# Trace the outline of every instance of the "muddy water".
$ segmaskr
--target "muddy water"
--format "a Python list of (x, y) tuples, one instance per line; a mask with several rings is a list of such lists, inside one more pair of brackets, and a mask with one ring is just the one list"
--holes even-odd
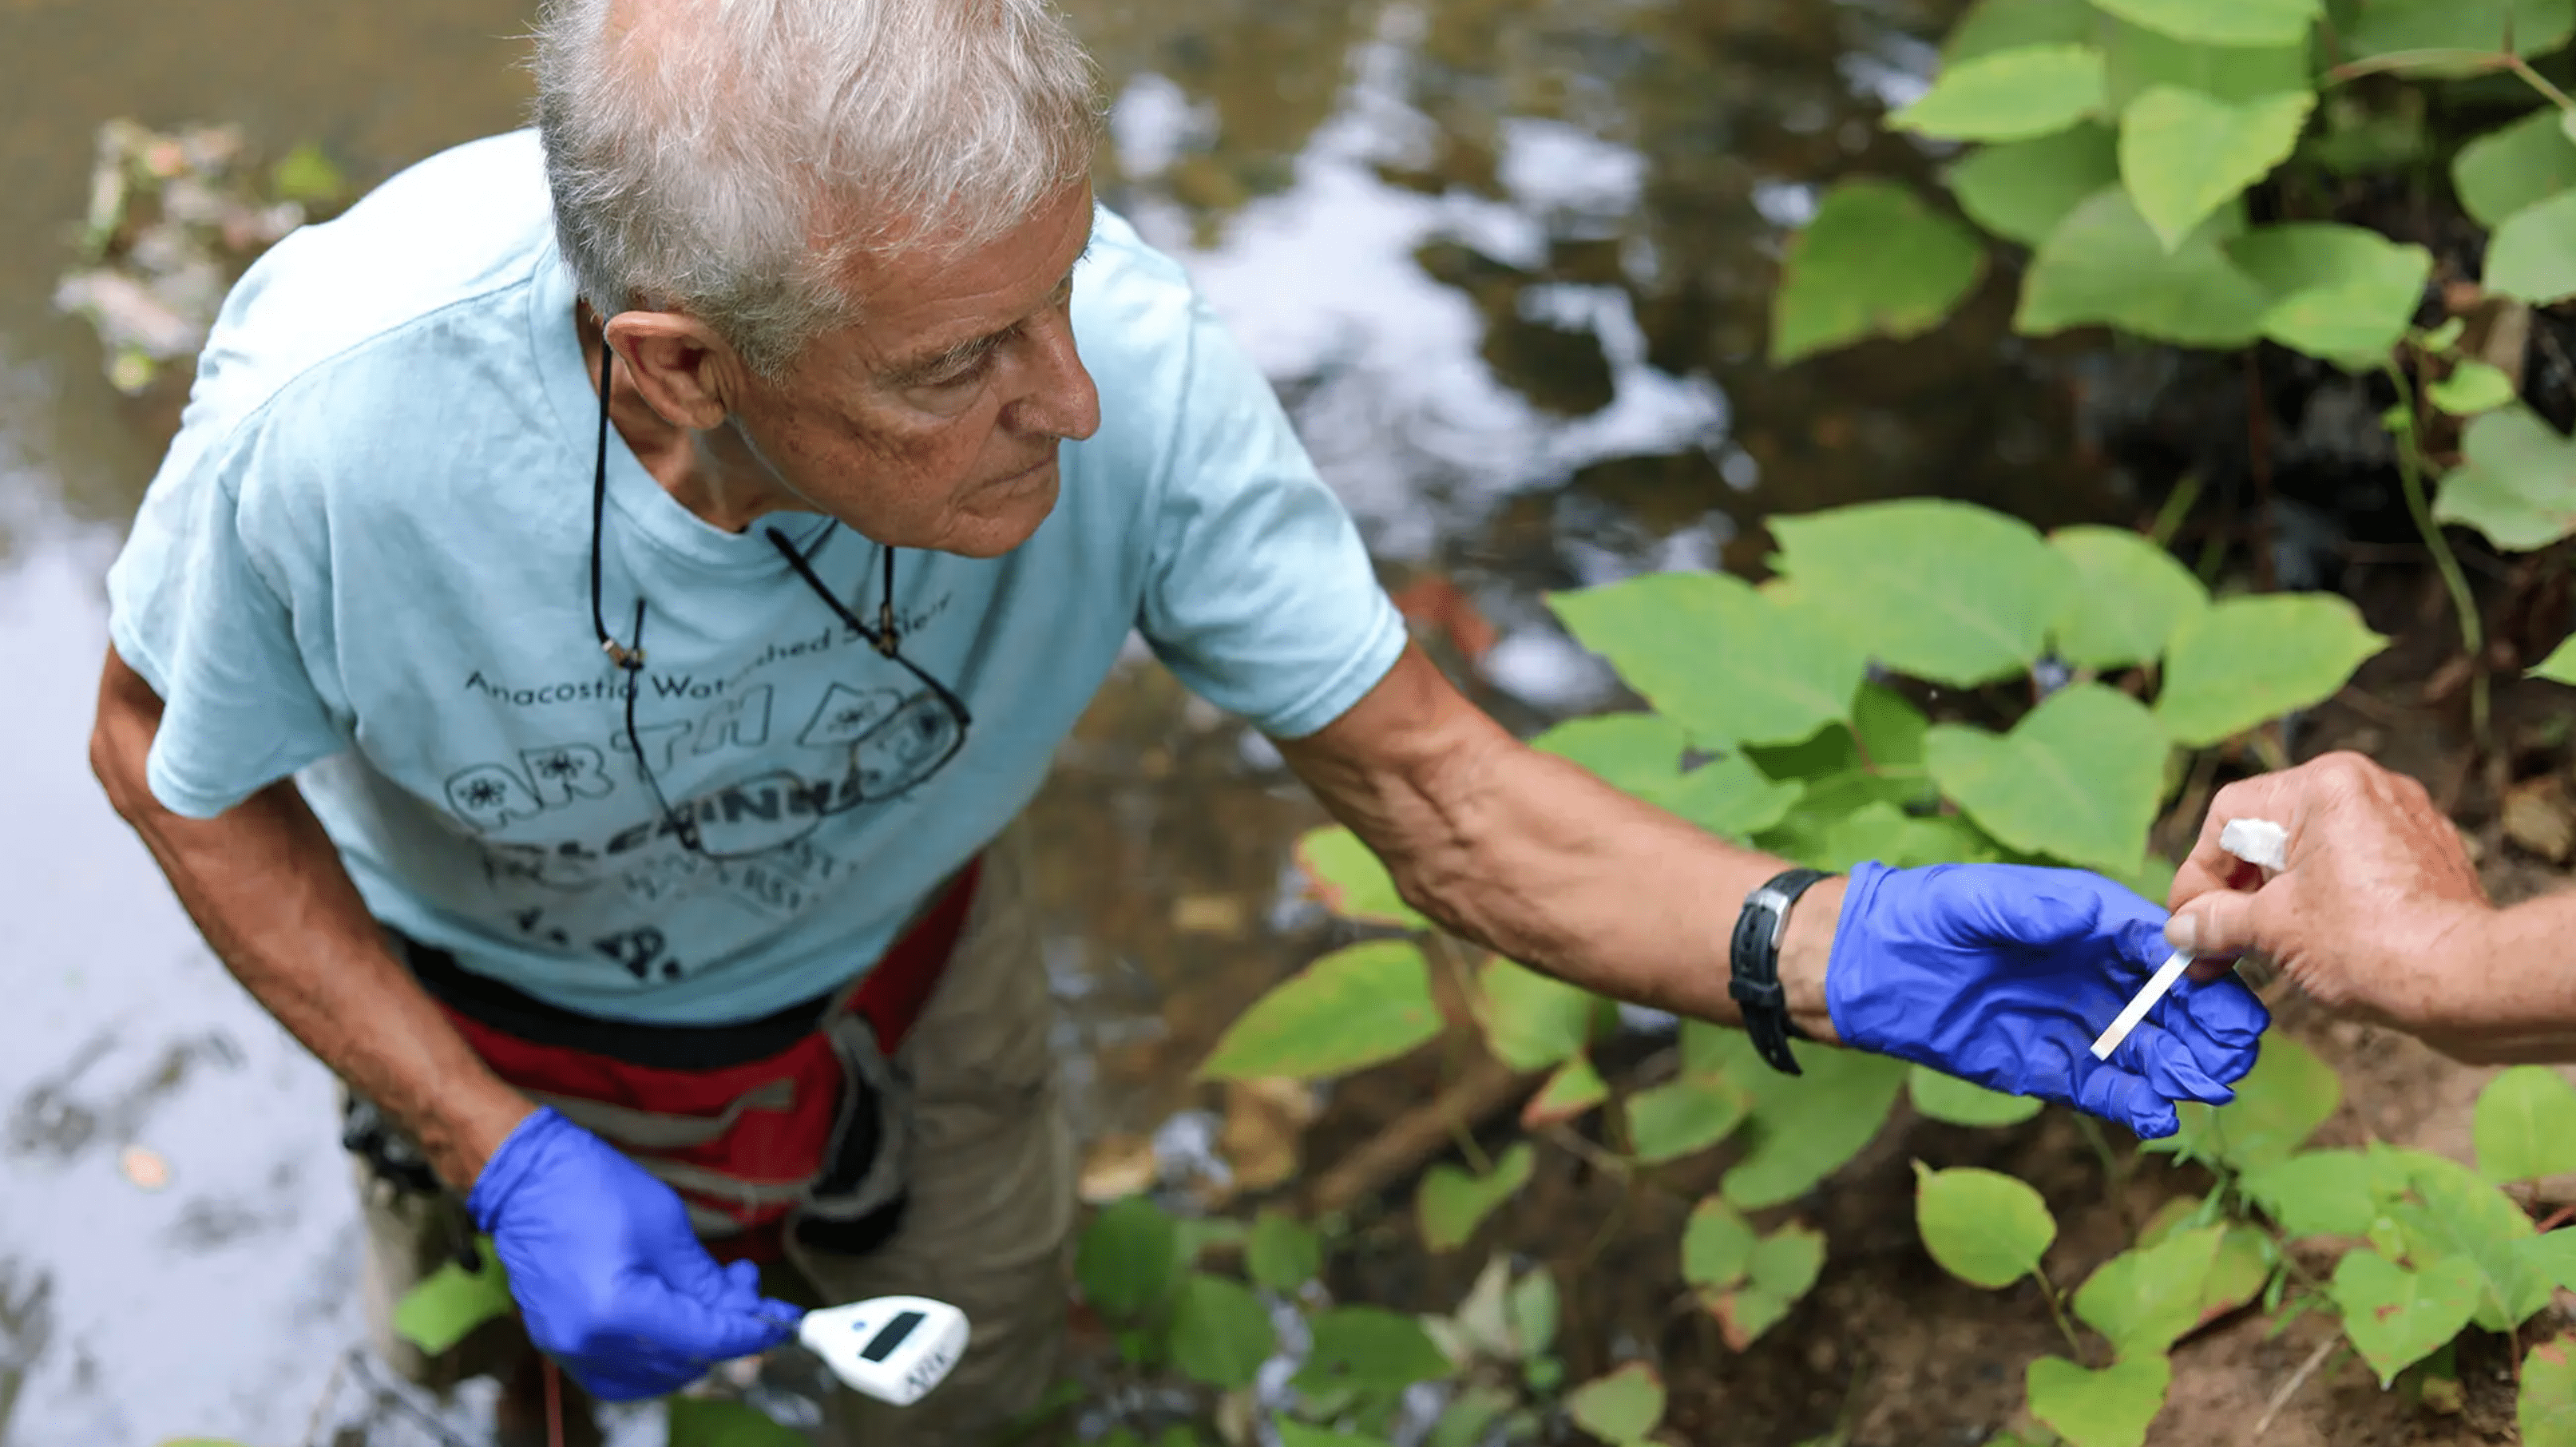
[[(1925, 163), (1873, 125), (1885, 101), (1910, 93), (1952, 5), (1901, 0), (1446, 0), (1405, 7), (1346, 0), (1077, 0), (1117, 105), (1102, 192), (1184, 260), (1279, 385), (1395, 581), (1452, 576), (1501, 631), (1469, 682), (1519, 726), (1607, 700), (1609, 680), (1548, 625), (1538, 594), (1657, 567), (1759, 566), (1762, 514), (1910, 492), (1976, 496), (2046, 523), (2131, 509), (2080, 444), (2080, 392), (2001, 337), (2006, 307), (1992, 287), (1949, 336), (1776, 373), (1760, 359), (1782, 234), (1812, 207), (1813, 184), (1850, 168), (1920, 173)], [(230, 984), (88, 781), (81, 752), (103, 626), (98, 580), (170, 422), (105, 385), (93, 338), (49, 309), (99, 121), (236, 120), (269, 149), (313, 137), (366, 181), (443, 145), (515, 124), (524, 101), (512, 0), (392, 8), (330, 0), (0, 0), (0, 450), (0, 968), (0, 1444), (95, 1447), (205, 1432), (298, 1443), (355, 1332), (353, 1224), (319, 1070)], [(1317, 817), (1265, 748), (1140, 662), (1086, 719), (1041, 807), (1065, 1047), (1092, 1130), (1144, 1128), (1191, 1101), (1182, 1077), (1235, 1008), (1316, 946), (1325, 926), (1285, 888), (1287, 840)]]

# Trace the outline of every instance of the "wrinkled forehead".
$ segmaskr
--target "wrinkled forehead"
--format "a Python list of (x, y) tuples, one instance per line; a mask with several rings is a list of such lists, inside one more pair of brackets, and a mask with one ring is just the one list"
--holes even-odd
[(872, 372), (886, 372), (1012, 329), (1053, 304), (1089, 245), (1095, 210), (1088, 180), (1063, 188), (1025, 219), (990, 239), (892, 238), (886, 243), (852, 248), (835, 269), (834, 282), (853, 309), (854, 321), (825, 335), (822, 343)]

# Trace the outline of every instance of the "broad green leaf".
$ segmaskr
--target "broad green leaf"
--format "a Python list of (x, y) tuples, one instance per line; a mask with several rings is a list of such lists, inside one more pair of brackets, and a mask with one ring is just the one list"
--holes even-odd
[(1183, 1280), (1177, 1292), (1169, 1342), (1173, 1364), (1188, 1377), (1224, 1391), (1250, 1386), (1263, 1363), (1278, 1346), (1269, 1316), (1253, 1292), (1235, 1280), (1195, 1272)]
[(2158, 85), (2137, 96), (2121, 116), (2118, 152), (2121, 177), (2137, 209), (2169, 253), (2182, 245), (2217, 210), (2289, 156), (2315, 100), (2306, 89), (2235, 103), (2182, 87)]
[(2272, 1276), (2280, 1253), (2268, 1234), (2256, 1227), (2241, 1226), (2227, 1228), (2203, 1291), (2199, 1320), (2202, 1325), (2254, 1301), (2264, 1291)]
[(1773, 600), (1740, 579), (1717, 573), (1662, 573), (1549, 597), (1549, 603), (1579, 642), (1611, 663), (1624, 681), (1704, 747), (1795, 742), (1848, 717), (1866, 669), (1865, 653), (1819, 613)]
[(2102, 53), (2089, 45), (2054, 42), (1991, 52), (1944, 67), (1930, 92), (1888, 117), (1887, 125), (1940, 140), (2011, 141), (2045, 135), (2102, 112), (2107, 101)]
[(1341, 1075), (1403, 1055), (1439, 1034), (1441, 1019), (1430, 993), (1427, 966), (1418, 947), (1402, 941), (1380, 941), (1351, 946), (1324, 956), (1254, 1003), (1227, 1031), (1200, 1072), (1207, 1077), (1245, 1079)]
[(431, 1356), (444, 1353), (476, 1328), (515, 1309), (504, 1268), (493, 1251), (488, 1237), (477, 1237), (475, 1245), (483, 1269), (469, 1273), (457, 1261), (448, 1261), (407, 1290), (397, 1303), (391, 1320), (396, 1333)]
[(1421, 1443), (1421, 1447), (1477, 1447), (1487, 1440), (1493, 1427), (1518, 1406), (1518, 1396), (1507, 1388), (1490, 1384), (1472, 1385), (1452, 1398)]
[(2061, 1358), (2047, 1355), (2032, 1362), (2027, 1373), (2027, 1394), (2032, 1414), (2057, 1432), (2070, 1447), (2143, 1447), (2149, 1426), (2160, 1411), (2171, 1380), (2170, 1362), (2162, 1355), (2122, 1361), (2095, 1372)]
[(2150, 339), (2197, 347), (2235, 348), (2252, 342), (2272, 301), (2268, 292), (2226, 256), (2221, 243), (2242, 227), (2241, 216), (2230, 206), (2170, 251), (2139, 213), (2123, 187), (2109, 187), (2077, 206), (2039, 246), (2025, 280), (2014, 328), (2027, 335), (2046, 335), (2089, 324), (2112, 326)]
[(2400, 1229), (2408, 1258), (2416, 1263), (2447, 1258), (2467, 1261), (2478, 1275), (2480, 1298), (2474, 1319), (2481, 1326), (2499, 1333), (2513, 1328), (2548, 1304), (2551, 1293), (2547, 1275), (2528, 1253), (2536, 1232), (2528, 1216), (2503, 1193), (2459, 1163), (2430, 1153), (2380, 1149), (2380, 1163), (2396, 1163), (2404, 1172), (2404, 1195), (2385, 1207)]
[(1642, 1164), (1655, 1164), (1680, 1158), (1710, 1147), (1733, 1132), (1746, 1118), (1748, 1103), (1743, 1091), (1723, 1078), (1687, 1075), (1665, 1084), (1635, 1093), (1624, 1103), (1633, 1157)]
[(1796, 1078), (1775, 1075), (1763, 1067), (1755, 1109), (1747, 1126), (1748, 1148), (1720, 1183), (1727, 1201), (1744, 1210), (1758, 1210), (1796, 1199), (1852, 1158), (1876, 1136), (1902, 1086), (1906, 1069), (1901, 1061), (1803, 1042), (1795, 1048), (1804, 1074)]
[(1985, 262), (1978, 240), (1955, 221), (1935, 211), (1904, 186), (1881, 180), (1855, 180), (1839, 183), (1824, 194), (1810, 223), (1790, 240), (1783, 257), (1781, 282), (1774, 297), (1770, 359), (1775, 367), (1874, 335), (1908, 339), (1935, 328), (1973, 290)]
[(1763, 1239), (1753, 1249), (1748, 1260), (1747, 1280), (1731, 1289), (1701, 1292), (1702, 1300), (1717, 1319), (1729, 1348), (1741, 1352), (1781, 1320), (1813, 1286), (1823, 1263), (1825, 1248), (1821, 1232), (1791, 1224)]
[(1298, 840), (1293, 855), (1309, 883), (1310, 894), (1334, 914), (1362, 922), (1388, 924), (1410, 929), (1426, 928), (1429, 922), (1402, 900), (1384, 864), (1350, 829), (1328, 825), (1308, 832)]
[(1995, 52), (2051, 43), (2085, 43), (2100, 30), (2100, 15), (2084, 0), (1978, 0), (1949, 30), (1942, 43), (1942, 58), (1945, 65), (1957, 65)]
[(1555, 1343), (1559, 1317), (1559, 1297), (1554, 1279), (1544, 1266), (1533, 1269), (1512, 1283), (1505, 1297), (1505, 1317), (1511, 1337), (1522, 1360), (1548, 1353)]
[(1280, 1447), (1390, 1447), (1384, 1438), (1313, 1426), (1279, 1415), (1272, 1421), (1279, 1435)]
[(2321, 12), (2320, 0), (2093, 0), (2099, 8), (2115, 16), (2182, 41), (2212, 46), (2278, 46), (2302, 43)]
[(1926, 864), (2000, 858), (1994, 843), (1973, 827), (1950, 815), (1916, 819), (1901, 812), (1893, 805), (1880, 800), (1861, 807), (1815, 831), (1812, 844), (1799, 854), (1800, 862), (1833, 872), (1846, 872), (1857, 863), (1869, 859), (1899, 868)]
[(2556, 1070), (2540, 1066), (2518, 1066), (2505, 1071), (2487, 1085), (2478, 1098), (2473, 1116), (2473, 1134), (2479, 1173), (2493, 1182), (2525, 1181), (2576, 1170), (2576, 1091)]
[(1758, 1085), (1773, 1077), (1769, 1067), (1763, 1063), (1745, 1031), (1739, 1028), (1722, 1026), (1698, 1019), (1684, 1019), (1679, 1030), (1679, 1051), (1683, 1076), (1717, 1077), (1753, 1082)]
[(2338, 37), (2344, 60), (2353, 61), (2405, 55), (2419, 58), (2404, 73), (2429, 76), (2459, 77), (2475, 74), (2502, 50), (2509, 27), (2515, 52), (2530, 57), (2565, 46), (2576, 27), (2576, 0), (2362, 0), (2355, 23), (2342, 28)]
[(1316, 1277), (1322, 1269), (1323, 1253), (1321, 1238), (1313, 1229), (1274, 1208), (1266, 1208), (1259, 1214), (1248, 1233), (1245, 1251), (1247, 1271), (1256, 1285), (1284, 1295)]
[(2432, 263), (2430, 254), (2419, 246), (2397, 244), (2367, 229), (2328, 223), (2293, 223), (2256, 229), (2228, 244), (2227, 252), (2238, 267), (2274, 294), (2261, 324), (2266, 338), (2357, 371), (2380, 367), (2405, 334), (2421, 298)]
[(1890, 668), (1936, 682), (1965, 688), (2024, 671), (2043, 652), (2049, 623), (2059, 614), (2074, 583), (2072, 566), (2029, 525), (1986, 509), (1941, 499), (1906, 499), (1768, 519), (1781, 548), (1783, 570), (1815, 604), (1843, 622), (1851, 637)]
[(2313, 706), (2336, 694), (2360, 664), (2386, 647), (2387, 639), (2365, 627), (2354, 605), (2339, 596), (2310, 593), (2249, 596), (2224, 599), (2179, 627), (2170, 645), (2155, 717), (2175, 742), (2192, 747), (2212, 745), (2289, 712)]
[(1703, 829), (1725, 837), (1742, 838), (1774, 826), (1790, 813), (1804, 791), (1798, 784), (1771, 780), (1741, 754), (1731, 754), (1705, 762), (1684, 774), (1669, 790), (1652, 797), (1648, 801)]
[(2443, 412), (2456, 416), (2473, 416), (2492, 411), (2513, 402), (2518, 394), (2512, 379), (2501, 369), (2475, 359), (2464, 359), (2456, 364), (2448, 377), (2428, 385), (2425, 390), (2426, 398)]
[(1526, 1141), (1512, 1144), (1488, 1174), (1477, 1175), (1445, 1163), (1430, 1167), (1416, 1195), (1420, 1234), (1430, 1251), (1444, 1252), (1465, 1244), (1485, 1219), (1527, 1183), (1534, 1167), (1534, 1150)]
[(1455, 1367), (1414, 1318), (1374, 1306), (1346, 1306), (1322, 1311), (1309, 1319), (1313, 1349), (1294, 1382), (1301, 1391), (1319, 1391), (1342, 1387), (1371, 1391), (1394, 1391), (1418, 1382), (1444, 1379), (1454, 1373)]
[(2530, 669), (2526, 676), (2576, 686), (2576, 635), (2561, 641), (2542, 662)]
[(1962, 210), (1987, 231), (2026, 246), (2037, 246), (2060, 221), (2082, 201), (2119, 179), (2114, 132), (2098, 123), (2086, 122), (2046, 136), (1984, 147), (1957, 163), (1945, 178)]
[(2137, 533), (2123, 529), (2088, 525), (2063, 528), (2051, 534), (2048, 542), (2073, 564), (2078, 582), (2052, 629), (2054, 651), (2068, 663), (2099, 670), (2155, 660), (2162, 654), (2175, 629), (2210, 605), (2207, 589), (2170, 552)]
[(1646, 1364), (1633, 1362), (1575, 1389), (1565, 1400), (1570, 1417), (1585, 1431), (1611, 1444), (1625, 1444), (1639, 1442), (1661, 1422), (1667, 1393), (1659, 1375)]
[(2361, 1237), (2367, 1233), (2377, 1212), (2371, 1189), (2372, 1167), (2360, 1152), (2348, 1150), (2323, 1150), (2300, 1153), (2244, 1173), (2241, 1185), (2290, 1238), (2319, 1235)]
[(2523, 1359), (2517, 1405), (2517, 1419), (2522, 1447), (2576, 1447), (2576, 1350), (2576, 1338), (2563, 1336), (2535, 1345)]
[(1918, 1228), (1928, 1251), (1943, 1268), (1971, 1285), (1997, 1290), (2037, 1271), (2056, 1234), (2056, 1223), (2037, 1192), (2017, 1178), (1974, 1167), (1934, 1171), (1916, 1162)]
[(2037, 1115), (2046, 1103), (2034, 1098), (2002, 1094), (1917, 1064), (1907, 1074), (1912, 1101), (1918, 1112), (1934, 1119), (1963, 1126), (1994, 1127), (2016, 1124)]
[(1574, 762), (1624, 792), (1647, 798), (1672, 789), (1682, 777), (1682, 759), (1690, 744), (1682, 725), (1658, 713), (1606, 713), (1568, 720), (1550, 728), (1530, 741), (1532, 747)]
[(782, 1424), (744, 1401), (674, 1395), (668, 1399), (666, 1437), (667, 1447), (807, 1447), (811, 1439), (801, 1431)]
[(2434, 508), (2436, 519), (2473, 527), (2499, 547), (2513, 551), (2536, 551), (2576, 531), (2576, 441), (2571, 441), (2524, 404), (2513, 403), (2470, 420), (2462, 435), (2463, 463), (2443, 480)]
[(1077, 1248), (1076, 1275), (1084, 1297), (1095, 1309), (1112, 1318), (1130, 1319), (1142, 1316), (1165, 1296), (1172, 1284), (1179, 1255), (1175, 1223), (1171, 1216), (1142, 1196), (1119, 1200), (1105, 1207), (1085, 1231)]
[(2214, 1159), (2248, 1172), (2289, 1158), (2335, 1110), (2341, 1099), (2340, 1077), (2307, 1047), (2277, 1030), (2263, 1037), (2253, 1069), (2235, 1085), (2236, 1100), (2219, 1108), (2183, 1101), (2176, 1108), (2181, 1127), (2175, 1136), (2144, 1142), (2140, 1148), (2144, 1152), (2184, 1154), (2194, 1159)]
[(2461, 205), (2478, 221), (2491, 229), (2530, 205), (2576, 188), (2576, 143), (2569, 140), (2556, 107), (2544, 107), (2521, 119), (2470, 141), (2462, 147), (2453, 161), (2452, 178)]
[(1521, 1122), (1524, 1128), (1532, 1129), (1577, 1119), (1602, 1103), (1608, 1096), (1607, 1084), (1587, 1057), (1578, 1057), (1562, 1065), (1524, 1107)]
[(2114, 19), (2103, 42), (2111, 113), (2120, 116), (2137, 97), (2159, 86), (2181, 87), (2226, 101), (2239, 102), (2312, 88), (2311, 48), (2303, 42), (2272, 46), (2213, 46), (2186, 42), (2154, 30)]
[(299, 143), (271, 167), (269, 179), (271, 192), (278, 200), (296, 202), (313, 207), (327, 206), (346, 198), (352, 189), (346, 175), (317, 144), (309, 140)]
[(2054, 692), (2005, 736), (1964, 725), (1936, 725), (1926, 743), (1931, 776), (1983, 830), (2013, 848), (2098, 868), (2133, 869), (2139, 866), (2164, 782), (2168, 738), (2143, 704), (2101, 684), (2076, 684)]
[(2495, 228), (2489, 242), (2482, 280), (2486, 290), (2541, 306), (2576, 296), (2576, 192), (2566, 192), (2536, 203), (2508, 217)]
[(2535, 1234), (2516, 1243), (2514, 1249), (2521, 1264), (2543, 1279), (2558, 1287), (2576, 1291), (2576, 1229), (2562, 1228), (2543, 1234)]
[(2213, 1225), (2177, 1234), (2159, 1244), (2125, 1252), (2100, 1265), (2074, 1296), (2075, 1314), (2109, 1339), (2120, 1359), (2162, 1354), (2202, 1320), (2206, 1287), (2227, 1230), (2224, 1226)]
[(1680, 1247), (1683, 1279), (1694, 1287), (1721, 1291), (1744, 1280), (1759, 1238), (1747, 1221), (1721, 1197), (1709, 1196), (1698, 1203), (1687, 1220)]
[(2448, 1342), (2470, 1323), (2480, 1291), (2477, 1271), (2465, 1259), (2449, 1258), (2433, 1263), (2421, 1272), (2410, 1272), (2372, 1250), (2347, 1252), (2338, 1263), (2330, 1291), (2344, 1318), (2344, 1332), (2386, 1388), (2398, 1373)]
[(1497, 956), (1479, 970), (1480, 1020), (1489, 1049), (1499, 1061), (1517, 1071), (1533, 1071), (1558, 1065), (1581, 1052), (1587, 1044), (1597, 998), (1581, 989)]

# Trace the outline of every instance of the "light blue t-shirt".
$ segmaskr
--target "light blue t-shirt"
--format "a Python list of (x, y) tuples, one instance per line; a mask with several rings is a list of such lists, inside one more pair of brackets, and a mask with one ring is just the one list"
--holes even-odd
[[(1405, 635), (1348, 515), (1318, 478), (1269, 388), (1170, 261), (1104, 210), (1074, 288), (1073, 329), (1101, 394), (1101, 430), (1063, 448), (1060, 501), (1029, 542), (998, 560), (899, 550), (895, 586), (903, 655), (958, 694), (973, 719), (960, 753), (910, 792), (845, 808), (813, 804), (902, 760), (919, 739), (886, 722), (920, 686), (839, 622), (760, 534), (719, 532), (676, 503), (611, 434), (603, 593), (612, 634), (625, 638), (638, 594), (650, 605), (635, 727), (663, 796), (706, 822), (706, 849), (757, 857), (711, 862), (674, 837), (626, 741), (619, 676), (595, 644), (587, 585), (596, 409), (573, 324), (573, 286), (555, 248), (538, 143), (524, 131), (445, 151), (396, 177), (336, 221), (295, 232), (260, 260), (224, 304), (181, 426), (109, 579), (114, 646), (167, 703), (147, 769), (153, 794), (176, 813), (208, 818), (294, 773), (379, 920), (549, 1003), (613, 1019), (712, 1023), (758, 1018), (864, 970), (932, 890), (1020, 812), (1135, 629), (1194, 691), (1279, 738), (1311, 734), (1352, 706), (1390, 670)], [(876, 619), (879, 548), (814, 514), (763, 518), (813, 553), (815, 570), (864, 623)]]

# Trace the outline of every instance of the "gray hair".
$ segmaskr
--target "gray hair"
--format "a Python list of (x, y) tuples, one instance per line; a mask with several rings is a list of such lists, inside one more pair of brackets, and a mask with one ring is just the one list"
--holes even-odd
[(1047, 0), (547, 0), (536, 29), (537, 108), (560, 247), (584, 296), (603, 316), (636, 304), (684, 310), (706, 322), (763, 375), (778, 375), (816, 334), (849, 319), (856, 303), (833, 278), (854, 252), (976, 247), (1015, 228), (1090, 170), (1101, 112), (1092, 64)]

